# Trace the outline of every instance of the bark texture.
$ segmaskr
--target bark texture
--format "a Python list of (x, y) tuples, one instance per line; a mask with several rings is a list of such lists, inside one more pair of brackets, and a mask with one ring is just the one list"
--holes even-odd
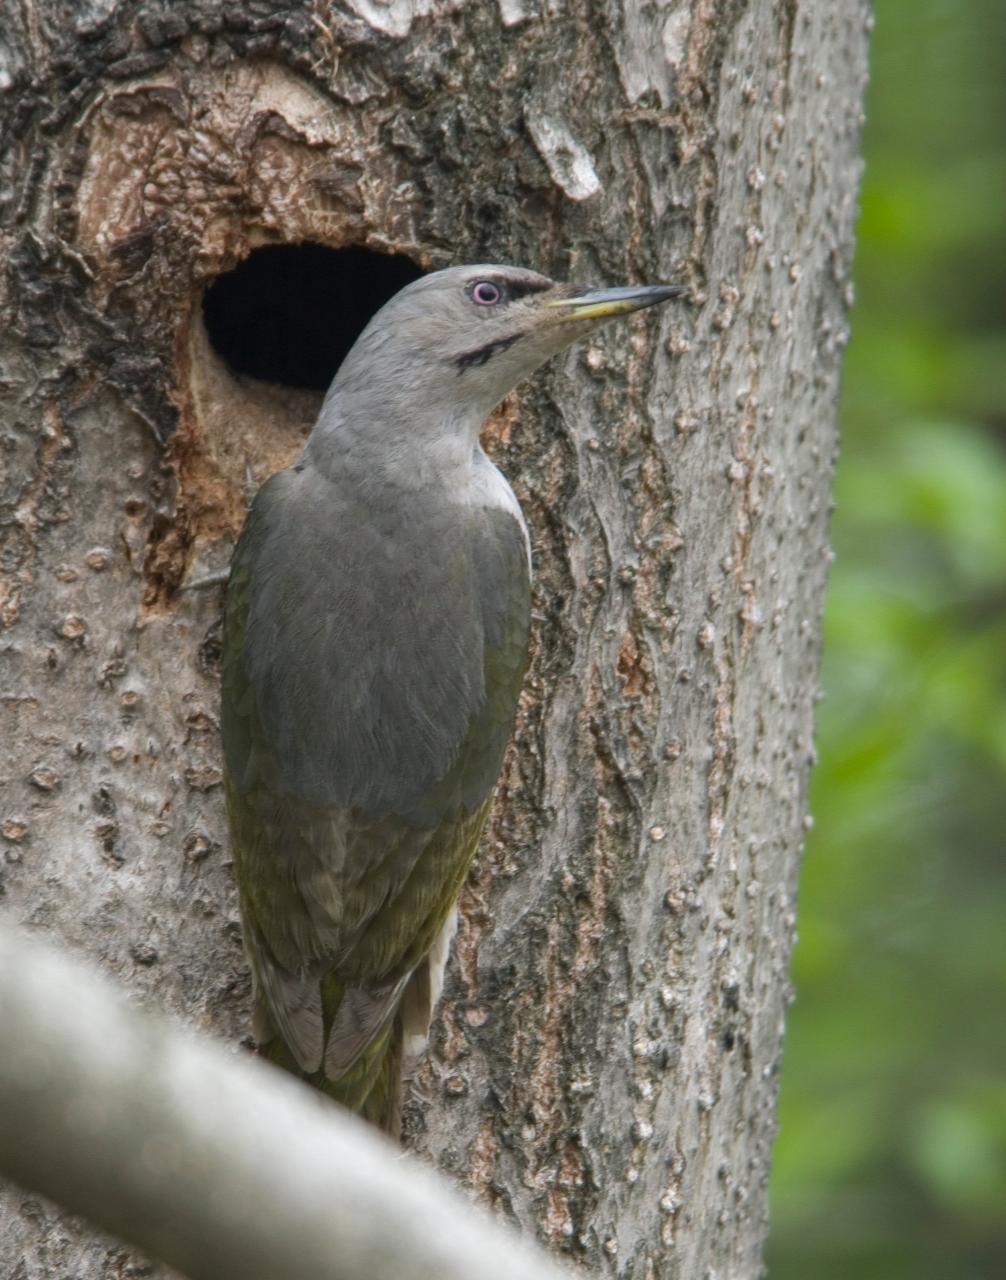
[[(693, 288), (692, 307), (605, 331), (496, 414), (486, 441), (513, 483), (534, 531), (537, 580), (534, 661), (489, 833), (462, 899), (462, 920), (440, 1018), (406, 1112), (411, 1146), (533, 1235), (605, 1276), (691, 1279), (758, 1275), (798, 859), (806, 818), (838, 372), (844, 343), (867, 23), (864, 0), (608, 0), (289, 0), (76, 0), (4, 0), (0, 54), (0, 466), (0, 767), (4, 889), (12, 915), (100, 961), (134, 991), (234, 1043), (249, 1030), (248, 987), (224, 829), (217, 723), (218, 593), (177, 591), (186, 577), (225, 565), (242, 518), (245, 458), (260, 481), (297, 453), (319, 397), (234, 377), (212, 351), (201, 320), (202, 289), (261, 243), (306, 240), (403, 252), (425, 267), (480, 260), (514, 261), (581, 282), (682, 281)], [(137, 1274), (127, 1252), (13, 1189), (0, 1206), (0, 1261), (21, 1280)]]

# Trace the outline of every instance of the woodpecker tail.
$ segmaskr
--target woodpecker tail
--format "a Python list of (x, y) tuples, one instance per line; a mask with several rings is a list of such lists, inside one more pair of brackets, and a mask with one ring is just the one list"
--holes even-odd
[(403, 1032), (401, 1014), (394, 1018), (389, 1034), (387, 1045), (368, 1093), (358, 1112), (361, 1116), (389, 1135), (396, 1143), (401, 1138), (401, 1111), (403, 1087)]
[(275, 1034), (268, 1042), (259, 1046), (259, 1054), (270, 1062), (316, 1088), (338, 1104), (356, 1113), (397, 1140), (400, 1135), (400, 1118), (402, 1094), (403, 1030), (401, 1014), (397, 1013), (375, 1037), (345, 1074), (333, 1081), (326, 1077), (323, 1069), (311, 1074), (303, 1071), (281, 1037)]

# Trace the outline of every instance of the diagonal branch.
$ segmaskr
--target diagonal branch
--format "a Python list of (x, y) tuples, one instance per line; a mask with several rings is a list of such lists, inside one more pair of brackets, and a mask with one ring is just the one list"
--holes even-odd
[(5, 925), (0, 930), (0, 1171), (197, 1280), (360, 1280), (562, 1280), (563, 1273), (532, 1247), (486, 1217), (428, 1171), (410, 1162), (368, 1127), (262, 1063), (240, 1060), (149, 1013), (127, 1007), (104, 980)]

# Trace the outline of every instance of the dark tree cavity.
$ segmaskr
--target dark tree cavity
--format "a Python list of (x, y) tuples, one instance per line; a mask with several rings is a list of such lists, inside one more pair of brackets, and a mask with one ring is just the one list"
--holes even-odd
[(358, 247), (336, 250), (314, 243), (269, 245), (254, 250), (233, 269), (215, 278), (203, 296), (203, 320), (212, 350), (223, 359), (232, 373), (303, 390), (325, 391), (351, 345), (374, 313), (401, 288), (423, 274), (408, 257), (381, 254)]

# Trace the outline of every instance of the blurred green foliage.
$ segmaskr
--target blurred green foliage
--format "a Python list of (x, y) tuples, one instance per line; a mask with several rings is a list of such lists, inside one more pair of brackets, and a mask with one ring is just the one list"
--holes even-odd
[(815, 820), (803, 868), (793, 972), (797, 995), (788, 1023), (772, 1191), (769, 1280), (1002, 1280), (1006, 1275), (1006, 617), (1006, 0), (876, 0), (851, 346), (846, 360), (833, 540), (837, 554), (825, 612), (824, 700), (817, 720), (820, 761), (811, 788)]

